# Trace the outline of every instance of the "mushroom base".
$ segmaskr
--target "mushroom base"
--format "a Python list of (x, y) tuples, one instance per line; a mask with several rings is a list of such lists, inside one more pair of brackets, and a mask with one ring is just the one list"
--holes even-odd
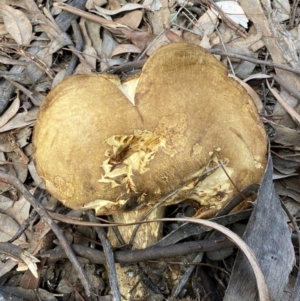
[[(116, 248), (123, 247), (127, 245), (133, 249), (144, 249), (156, 243), (162, 236), (162, 222), (152, 222), (154, 223), (149, 223), (126, 226), (119, 226), (116, 232), (120, 233), (121, 241), (117, 236), (113, 229), (109, 229), (108, 237), (113, 247)], [(143, 284), (143, 277), (142, 279), (143, 272), (139, 264), (124, 265), (116, 264), (116, 269), (120, 291), (123, 299), (128, 300), (143, 300), (149, 293)], [(145, 216), (151, 208), (147, 207), (134, 211), (117, 213), (113, 215), (114, 221), (118, 223), (132, 223), (143, 220), (151, 220), (161, 218), (164, 216), (165, 209), (161, 207), (154, 209), (145, 219)]]

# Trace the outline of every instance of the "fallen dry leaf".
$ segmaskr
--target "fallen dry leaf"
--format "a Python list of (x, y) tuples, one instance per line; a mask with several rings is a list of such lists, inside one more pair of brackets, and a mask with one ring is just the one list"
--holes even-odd
[[(21, 196), (19, 200), (15, 202), (11, 201), (9, 202), (11, 203), (6, 202), (6, 209), (2, 208), (1, 209), (1, 210), (5, 210), (5, 214), (11, 217), (12, 218), (20, 225), (28, 218), (31, 206), (27, 200), (22, 196)], [(33, 191), (34, 190), (30, 191), (33, 192)]]
[[(285, 219), (285, 214), (281, 207), (280, 201), (274, 189), (272, 176), (273, 170), (272, 160), (269, 156), (268, 165), (258, 193), (257, 202), (244, 235), (242, 239), (250, 245), (260, 264), (268, 286), (270, 295), (270, 300), (275, 301), (280, 301), (283, 294), (283, 290), (287, 282), (295, 260), (293, 246), (290, 239), (290, 232)], [(238, 301), (242, 300), (253, 301), (258, 299), (258, 295), (252, 273), (244, 255), (239, 254), (233, 270), (228, 289), (223, 300), (226, 301)], [(270, 255), (266, 256), (267, 252)]]
[[(216, 4), (226, 15), (229, 18), (234, 22), (241, 25), (245, 28), (248, 28), (248, 19), (245, 14), (243, 9), (237, 2), (231, 1), (218, 1), (220, 2), (216, 2)], [(213, 7), (212, 10), (216, 15), (219, 15), (218, 12), (217, 13)]]
[(169, 1), (167, 0), (157, 0), (153, 2), (159, 3), (159, 9), (153, 11), (153, 5), (152, 7), (151, 5), (152, 11), (147, 11), (146, 14), (148, 18), (152, 28), (152, 33), (157, 35), (161, 33), (165, 27), (168, 27), (171, 21), (171, 14), (169, 8)]
[(138, 31), (129, 30), (126, 28), (121, 28), (122, 33), (126, 36), (126, 38), (131, 40), (134, 45), (143, 50), (151, 42), (155, 39), (156, 35), (150, 33)]
[(37, 268), (37, 264), (35, 264), (41, 261), (26, 251), (23, 251), (20, 256), (24, 263), (25, 263), (26, 267), (22, 264), (19, 263), (17, 270), (18, 271), (23, 271), (29, 269), (33, 275), (34, 277), (38, 278)]
[(31, 125), (35, 122), (34, 121), (36, 118), (38, 111), (37, 109), (33, 109), (32, 111), (20, 113), (17, 114), (11, 119), (3, 126), (0, 129), (0, 133), (10, 130), (15, 129), (29, 125)]
[(32, 26), (30, 21), (27, 17), (21, 10), (17, 9), (14, 8), (8, 5), (2, 3), (1, 5), (0, 3), (0, 12), (3, 18), (4, 24), (7, 31), (12, 37), (16, 42), (17, 44), (22, 45), (28, 45), (32, 37)]
[(113, 51), (111, 55), (112, 57), (118, 55), (128, 53), (139, 53), (143, 50), (138, 47), (134, 45), (130, 44), (122, 44), (118, 46), (113, 50)]
[[(13, 218), (6, 214), (0, 213), (0, 242), (5, 242), (12, 238), (14, 234), (19, 230), (20, 224), (16, 222)], [(16, 240), (15, 240), (14, 244), (19, 245), (26, 244), (27, 239), (24, 233)]]
[(267, 84), (269, 89), (274, 96), (277, 100), (290, 116), (299, 127), (300, 125), (300, 117), (299, 113), (295, 110), (282, 98), (280, 94), (276, 88), (272, 88), (269, 83), (270, 82), (266, 81)]
[(203, 35), (205, 31), (206, 35), (209, 35), (213, 33), (217, 27), (219, 23), (218, 17), (216, 13), (209, 9), (200, 17), (194, 26), (193, 31), (198, 34)]
[(168, 28), (164, 28), (164, 34), (169, 41), (169, 42), (173, 43), (178, 42), (184, 42), (183, 38), (180, 36), (181, 32), (182, 31), (177, 31), (171, 30)]
[(41, 189), (45, 189), (45, 185), (44, 184), (42, 181), (42, 180), (38, 175), (36, 171), (35, 165), (34, 165), (33, 161), (30, 161), (28, 165), (28, 170), (31, 176), (32, 177), (35, 184), (35, 186), (37, 186), (41, 188)]
[(6, 111), (0, 118), (0, 128), (8, 122), (11, 118), (15, 116), (15, 115), (18, 111), (20, 106), (20, 101), (19, 96), (18, 94), (10, 106)]
[(115, 21), (121, 24), (123, 24), (130, 27), (131, 28), (138, 28), (141, 23), (144, 13), (142, 10), (136, 10), (126, 14), (120, 18), (116, 18)]

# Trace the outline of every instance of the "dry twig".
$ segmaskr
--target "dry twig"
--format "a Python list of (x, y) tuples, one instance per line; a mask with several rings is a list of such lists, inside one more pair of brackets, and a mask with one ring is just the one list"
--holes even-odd
[[(111, 287), (113, 297), (112, 300), (115, 301), (119, 301), (121, 300), (121, 296), (118, 284), (117, 273), (116, 274), (115, 263), (112, 248), (110, 241), (108, 240), (103, 228), (96, 227), (95, 230), (101, 242), (104, 251), (105, 259), (105, 265), (106, 265), (109, 277), (110, 289)], [(98, 221), (93, 212), (93, 211), (89, 210), (88, 209), (87, 214), (91, 222), (98, 222)]]

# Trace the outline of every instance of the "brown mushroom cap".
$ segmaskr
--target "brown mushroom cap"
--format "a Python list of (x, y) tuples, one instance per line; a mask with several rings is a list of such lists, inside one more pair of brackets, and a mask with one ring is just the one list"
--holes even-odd
[[(239, 190), (254, 182), (260, 182), (266, 163), (267, 142), (265, 132), (252, 100), (243, 87), (234, 80), (228, 77), (226, 68), (209, 53), (200, 47), (185, 43), (174, 43), (160, 48), (149, 58), (142, 71), (139, 78), (126, 82), (137, 88), (135, 92), (125, 87), (121, 87), (117, 77), (105, 75), (75, 75), (68, 78), (51, 90), (41, 107), (33, 134), (34, 157), (37, 170), (52, 195), (71, 208), (80, 208), (90, 202), (98, 200), (96, 207), (99, 214), (112, 214), (132, 198), (143, 195), (143, 200), (149, 204), (158, 196), (163, 196), (184, 185), (190, 176), (207, 165), (212, 151), (219, 149), (218, 157), (228, 160), (228, 165), (232, 170), (231, 177)], [(135, 106), (127, 99), (134, 98)]]

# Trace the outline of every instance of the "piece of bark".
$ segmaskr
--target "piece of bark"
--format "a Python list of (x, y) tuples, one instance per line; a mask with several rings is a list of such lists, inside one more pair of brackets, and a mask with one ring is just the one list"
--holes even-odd
[[(258, 193), (257, 203), (250, 219), (243, 237), (245, 241), (253, 250), (264, 274), (269, 290), (270, 300), (274, 301), (278, 301), (282, 300), (283, 291), (295, 260), (294, 251), (289, 230), (287, 225), (286, 218), (278, 197), (275, 191), (272, 178), (273, 166), (270, 156), (268, 162), (265, 174)], [(244, 300), (251, 301), (258, 300), (255, 278), (251, 268), (246, 258), (240, 252), (235, 262), (228, 287), (223, 301), (237, 301)]]

